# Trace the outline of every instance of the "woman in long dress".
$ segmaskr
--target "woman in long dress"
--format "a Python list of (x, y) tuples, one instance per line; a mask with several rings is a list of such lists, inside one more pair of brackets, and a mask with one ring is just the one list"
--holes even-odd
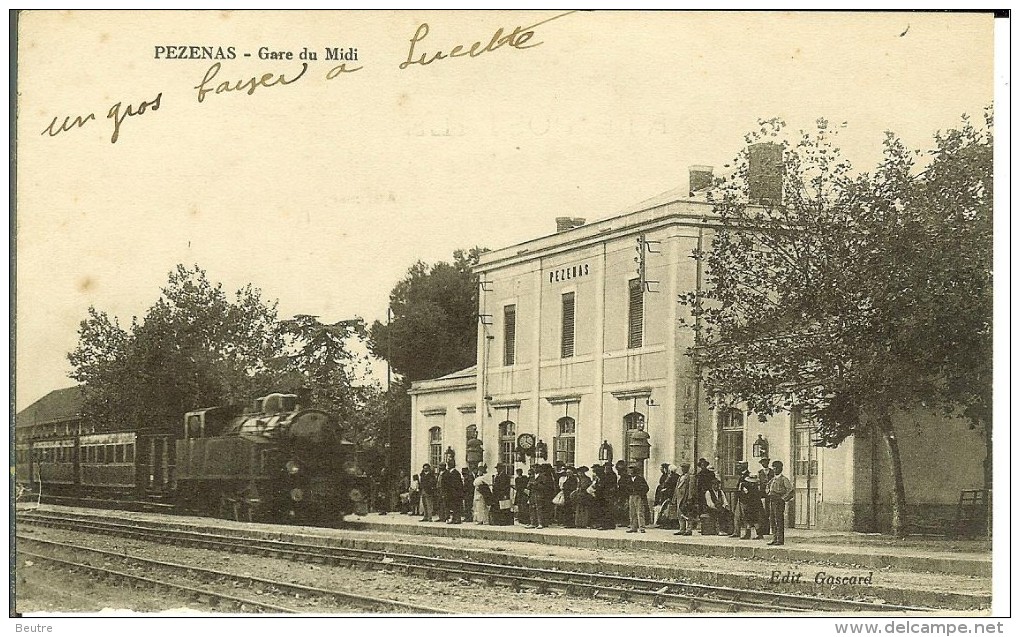
[(492, 492), (488, 477), (484, 475), (480, 475), (475, 479), (473, 484), (475, 488), (473, 503), (473, 513), (475, 524), (490, 524), (488, 500), (492, 498)]

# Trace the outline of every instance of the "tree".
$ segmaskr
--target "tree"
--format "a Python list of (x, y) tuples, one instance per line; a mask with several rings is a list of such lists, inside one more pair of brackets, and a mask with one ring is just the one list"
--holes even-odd
[(392, 315), (388, 323), (374, 322), (370, 332), (369, 347), (374, 355), (387, 361), (394, 372), (409, 382), (441, 376), (474, 364), (476, 359), (478, 280), (471, 270), (485, 250), (477, 247), (467, 251), (455, 250), (453, 263), (439, 262), (431, 266), (419, 261), (409, 268), (407, 274), (391, 291), (389, 308)]
[(133, 318), (130, 331), (123, 330), (103, 312), (90, 307), (89, 318), (80, 324), (78, 345), (68, 356), (73, 368), (71, 377), (85, 384), (85, 418), (100, 430), (145, 425), (164, 428), (177, 424), (184, 412), (201, 407), (233, 403), (247, 404), (251, 397), (272, 389), (278, 378), (269, 364), (282, 353), (283, 342), (276, 321), (276, 305), (264, 303), (258, 290), (249, 285), (235, 293), (232, 302), (219, 284), (212, 284), (199, 266), (189, 269), (180, 264), (171, 274), (161, 296), (140, 321)]
[(67, 356), (74, 370), (70, 376), (83, 385), (82, 419), (88, 423), (115, 423), (123, 419), (124, 414), (118, 410), (116, 397), (130, 394), (125, 386), (129, 379), (125, 372), (124, 366), (129, 337), (116, 318), (89, 306), (88, 317), (79, 324), (79, 345)]
[(347, 344), (351, 341), (360, 341), (367, 336), (364, 321), (360, 318), (339, 321), (331, 324), (323, 324), (315, 316), (299, 315), (280, 324), (288, 342), (288, 354), (281, 358), (284, 370), (291, 375), (291, 384), (298, 384), (309, 390), (312, 404), (336, 415), (343, 436), (363, 448), (374, 446), (378, 438), (376, 427), (364, 411), (379, 390), (376, 385), (359, 383), (354, 367), (360, 360)]
[(411, 382), (442, 376), (475, 364), (477, 344), (478, 280), (472, 269), (486, 249), (476, 247), (466, 251), (457, 249), (453, 254), (453, 263), (439, 262), (431, 266), (419, 261), (409, 268), (405, 277), (396, 284), (390, 294), (389, 319), (386, 324), (376, 320), (370, 329), (369, 348), (373, 355), (386, 360), (395, 376), (386, 391), (373, 395), (365, 409), (383, 428), (380, 433), (389, 445), (388, 455), (393, 466), (407, 466), (410, 461), (410, 444), (411, 402), (407, 392)]
[[(991, 134), (968, 125), (937, 137), (929, 168), (918, 176), (914, 156), (891, 133), (886, 136), (884, 160), (874, 174), (855, 175), (834, 144), (828, 121), (819, 120), (817, 132), (789, 142), (782, 121), (768, 120), (746, 138), (747, 144), (772, 143), (782, 150), (781, 164), (769, 167), (782, 184), (781, 198), (749, 200), (748, 187), (754, 168), (746, 150), (738, 159), (735, 174), (718, 187), (719, 199), (714, 208), (720, 226), (708, 251), (695, 255), (706, 264), (706, 288), (682, 295), (681, 302), (690, 306), (698, 340), (695, 355), (705, 368), (709, 400), (743, 402), (762, 418), (798, 406), (815, 423), (818, 445), (834, 447), (853, 434), (876, 432), (886, 444), (894, 484), (893, 533), (904, 534), (905, 490), (892, 416), (898, 410), (964, 411), (985, 424), (990, 404), (991, 288)], [(954, 246), (963, 241), (967, 254)]]

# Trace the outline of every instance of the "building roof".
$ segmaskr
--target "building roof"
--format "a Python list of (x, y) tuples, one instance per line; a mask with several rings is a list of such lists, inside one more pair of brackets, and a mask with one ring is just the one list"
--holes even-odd
[(21, 411), (16, 414), (16, 427), (78, 419), (81, 415), (83, 400), (83, 389), (80, 385), (56, 390), (50, 392)]
[(431, 391), (438, 391), (467, 388), (475, 385), (477, 381), (477, 366), (474, 365), (467, 368), (453, 372), (444, 376), (434, 379), (427, 379), (413, 382), (411, 387), (408, 391), (409, 394), (423, 393), (427, 393)]

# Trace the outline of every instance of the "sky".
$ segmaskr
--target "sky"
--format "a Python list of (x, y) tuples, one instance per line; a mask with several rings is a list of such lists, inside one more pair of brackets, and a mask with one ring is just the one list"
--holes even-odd
[[(856, 13), (466, 12), (414, 11), (393, 12), (44, 12), (22, 13), (18, 34), (16, 267), (16, 401), (19, 410), (49, 391), (71, 385), (66, 354), (76, 346), (78, 325), (92, 305), (128, 322), (151, 306), (175, 264), (199, 265), (230, 291), (251, 283), (279, 305), (280, 315), (313, 314), (328, 322), (360, 315), (369, 322), (385, 318), (389, 291), (415, 261), (449, 260), (457, 248), (507, 246), (554, 232), (557, 215), (601, 219), (686, 182), (690, 164), (710, 165), (723, 172), (759, 118), (782, 117), (793, 129), (810, 128), (818, 117), (841, 123), (839, 145), (858, 169), (873, 169), (886, 130), (895, 132), (910, 147), (929, 149), (934, 131), (957, 126), (963, 113), (979, 116), (993, 98), (991, 14)], [(462, 53), (511, 33), (521, 27), (511, 42), (475, 56), (445, 57), (460, 44)], [(234, 59), (191, 59), (189, 46), (234, 49)], [(326, 61), (324, 49), (357, 50), (357, 61)], [(439, 52), (445, 56), (426, 65), (401, 63)], [(261, 47), (285, 56), (259, 60)], [(317, 53), (318, 60), (300, 60), (304, 49)]]

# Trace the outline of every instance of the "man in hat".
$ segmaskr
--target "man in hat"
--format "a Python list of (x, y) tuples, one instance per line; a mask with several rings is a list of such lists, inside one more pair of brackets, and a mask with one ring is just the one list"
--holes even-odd
[(627, 532), (631, 533), (638, 532), (645, 533), (645, 509), (647, 502), (647, 494), (649, 490), (649, 486), (643, 476), (638, 474), (638, 468), (636, 464), (630, 464), (627, 470), (627, 475), (621, 479), (619, 492), (627, 496), (630, 527)]
[[(614, 503), (615, 509), (614, 522), (620, 526), (627, 524), (629, 519), (628, 496), (622, 489), (618, 487)], [(628, 465), (625, 460), (621, 459), (615, 463), (615, 473), (618, 479), (618, 484), (628, 476)]]
[(770, 522), (773, 532), (773, 540), (768, 544), (773, 545), (784, 545), (785, 519), (786, 505), (793, 497), (794, 493), (792, 483), (783, 473), (783, 463), (777, 460), (772, 462), (772, 468), (775, 475), (768, 484), (766, 491), (770, 506)]
[(528, 493), (529, 477), (524, 475), (522, 468), (517, 468), (513, 484), (514, 488), (514, 500), (513, 505), (516, 507), (518, 523), (528, 525), (532, 524), (532, 520), (530, 514), (528, 504)]
[(436, 500), (438, 488), (436, 477), (432, 470), (431, 465), (424, 463), (420, 477), (421, 500), (423, 512), (422, 521), (431, 522), (433, 514), (435, 513), (437, 504)]
[(704, 512), (707, 507), (706, 502), (706, 494), (711, 491), (717, 478), (714, 471), (706, 459), (702, 458), (697, 461), (697, 471), (695, 475), (695, 504), (699, 513)]
[(763, 520), (760, 529), (760, 534), (771, 534), (769, 518), (769, 504), (765, 493), (767, 486), (775, 475), (769, 465), (770, 461), (766, 456), (760, 459), (761, 468), (758, 471), (758, 479), (759, 491), (761, 495), (761, 500), (763, 515)]
[(735, 538), (740, 536), (743, 523), (744, 512), (746, 508), (746, 501), (744, 495), (747, 489), (742, 489), (746, 480), (751, 474), (746, 461), (738, 461), (735, 466), (737, 475), (736, 492), (736, 496), (733, 508), (733, 529), (729, 536)]
[(764, 539), (761, 531), (763, 520), (766, 516), (765, 512), (761, 504), (762, 491), (756, 475), (751, 474), (744, 481), (737, 494), (738, 499), (741, 499), (743, 534), (740, 539), (751, 539), (752, 527), (755, 532), (755, 539)]
[(694, 488), (689, 463), (681, 463), (677, 482), (674, 492), (674, 500), (678, 514), (679, 522), (679, 531), (673, 535), (691, 536), (694, 525), (693, 521), (697, 515), (693, 493)]
[(463, 508), (464, 483), (462, 474), (457, 469), (455, 462), (448, 462), (449, 469), (443, 476), (441, 489), (442, 487), (446, 509), (447, 521), (450, 524), (461, 524), (461, 515)]
[(495, 475), (492, 481), (492, 490), (493, 502), (490, 513), (490, 520), (492, 525), (513, 525), (513, 516), (511, 500), (512, 480), (508, 471), (508, 466), (502, 463), (497, 463)]

